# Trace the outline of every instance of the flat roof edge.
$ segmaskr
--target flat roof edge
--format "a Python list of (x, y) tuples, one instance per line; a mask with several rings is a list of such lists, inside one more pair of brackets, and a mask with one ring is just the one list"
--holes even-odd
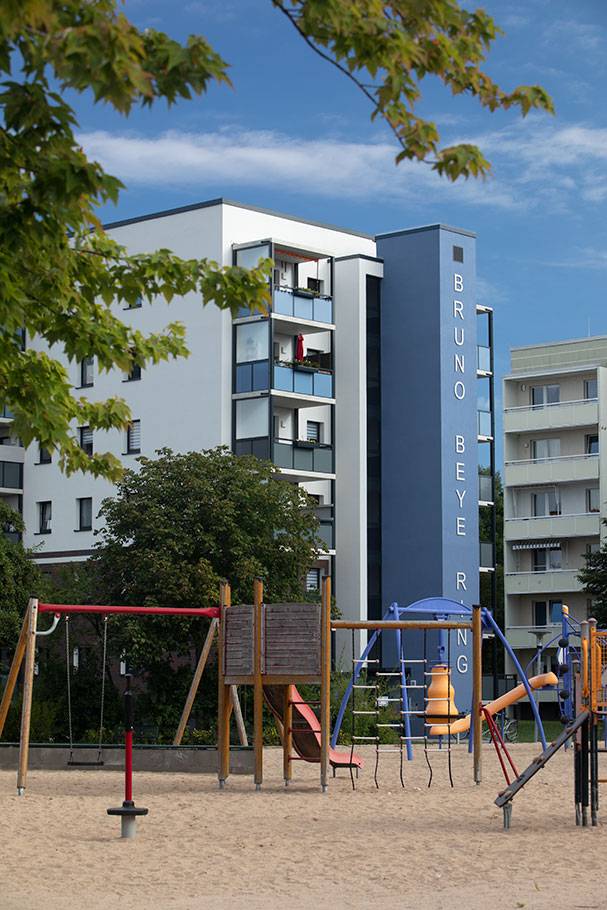
[(511, 353), (519, 351), (540, 350), (550, 347), (554, 347), (564, 345), (586, 343), (596, 341), (603, 341), (607, 342), (607, 335), (595, 335), (580, 338), (561, 340), (550, 342), (544, 342), (530, 345), (518, 346), (510, 348)]
[(152, 220), (220, 205), (225, 205), (247, 210), (317, 227), (374, 241), (374, 235), (345, 228), (324, 222), (316, 221), (258, 206), (242, 203), (222, 197), (182, 206), (108, 223), (103, 225), (104, 229), (108, 230), (141, 222)]
[(408, 229), (403, 229), (375, 235), (375, 240), (385, 239), (398, 236), (436, 230), (443, 230), (463, 235), (476, 239), (477, 235), (476, 232), (461, 228), (441, 223), (434, 224)]

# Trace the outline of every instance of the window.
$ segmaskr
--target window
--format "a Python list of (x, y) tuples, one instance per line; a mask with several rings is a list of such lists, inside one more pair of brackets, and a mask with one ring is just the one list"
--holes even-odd
[(321, 442), (321, 423), (317, 421), (307, 421), (306, 428), (306, 439), (317, 444)]
[(92, 529), (92, 498), (87, 497), (77, 499), (78, 511), (78, 531), (88, 531)]
[(267, 437), (269, 433), (269, 403), (267, 397), (258, 397), (254, 398), (236, 400), (236, 440), (243, 439)]
[(534, 517), (556, 516), (561, 514), (560, 492), (556, 489), (552, 490), (544, 491), (532, 494), (532, 513)]
[(46, 464), (51, 463), (51, 454), (46, 448), (39, 444), (39, 464)]
[(589, 380), (584, 381), (584, 399), (598, 399), (598, 383), (596, 378)]
[(137, 365), (134, 365), (131, 370), (127, 375), (127, 379), (124, 381), (137, 381), (141, 379), (141, 366)]
[(542, 407), (547, 405), (560, 403), (560, 385), (543, 385), (541, 386), (533, 386), (531, 389), (531, 403), (533, 407)]
[(598, 487), (586, 490), (586, 511), (589, 513), (596, 513), (600, 512), (600, 491)]
[(562, 568), (562, 554), (560, 548), (552, 548), (550, 549), (539, 549), (533, 551), (533, 571), (538, 572), (545, 572)]
[(453, 261), (464, 263), (464, 251), (463, 247), (454, 245), (453, 248)]
[(320, 568), (314, 568), (309, 570), (308, 571), (306, 577), (306, 591), (309, 592), (318, 591), (320, 588)]
[(80, 364), (80, 387), (91, 387), (94, 383), (94, 357), (85, 357)]
[(141, 420), (133, 420), (130, 424), (127, 430), (127, 454), (138, 454), (141, 450)]
[(551, 623), (556, 624), (562, 622), (562, 601), (558, 600), (549, 600), (550, 614), (550, 619)]
[(267, 320), (239, 324), (236, 328), (236, 363), (242, 363), (269, 359), (269, 328)]
[(599, 453), (599, 438), (598, 434), (591, 434), (585, 436), (585, 454), (594, 455)]
[(86, 426), (79, 428), (80, 446), (87, 455), (91, 456), (93, 453), (93, 432), (91, 428)]
[(532, 458), (536, 461), (560, 457), (561, 449), (561, 442), (560, 438), (552, 438), (548, 439), (531, 440), (531, 448)]
[(536, 601), (533, 605), (533, 617), (535, 626), (545, 626), (547, 623), (547, 605), (546, 601)]
[(307, 278), (307, 288), (312, 291), (318, 294), (322, 294), (322, 280), (312, 277)]
[(38, 502), (39, 520), (39, 534), (47, 534), (51, 533), (52, 505), (51, 501)]

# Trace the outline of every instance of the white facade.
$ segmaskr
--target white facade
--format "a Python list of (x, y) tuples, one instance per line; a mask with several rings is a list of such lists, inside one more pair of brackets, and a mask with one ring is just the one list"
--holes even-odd
[[(505, 630), (524, 667), (532, 657), (538, 640), (544, 644), (559, 633), (560, 604), (568, 604), (571, 614), (580, 621), (591, 615), (592, 606), (577, 577), (588, 551), (598, 548), (605, 535), (604, 519), (607, 515), (607, 336), (513, 349), (511, 374), (504, 380), (504, 538), (505, 560)], [(555, 658), (555, 647), (547, 650), (543, 662), (548, 669)]]
[[(270, 250), (277, 266), (273, 280), (274, 307), (269, 318), (242, 313), (237, 320), (210, 304), (204, 307), (196, 293), (174, 300), (169, 307), (161, 300), (130, 309), (115, 304), (120, 318), (146, 332), (161, 331), (173, 320), (185, 324), (190, 357), (147, 368), (138, 379), (129, 379), (118, 371), (101, 374), (93, 363), (93, 384), (82, 387), (82, 365), (65, 361), (77, 394), (99, 401), (116, 395), (126, 399), (141, 434), (129, 451), (125, 432), (94, 432), (94, 452), (113, 452), (128, 467), (136, 468), (138, 454), (150, 457), (162, 446), (181, 453), (225, 445), (240, 451), (270, 445), (266, 454), (282, 467), (285, 479), (302, 484), (319, 499), (319, 515), (332, 544), (330, 555), (318, 563), (319, 570), (334, 573), (339, 604), (345, 617), (366, 618), (366, 497), (364, 459), (366, 441), (362, 398), (365, 394), (364, 290), (366, 273), (381, 277), (382, 269), (371, 237), (247, 207), (223, 200), (217, 201), (108, 226), (109, 235), (133, 253), (168, 248), (183, 258), (206, 257), (226, 266), (236, 261), (248, 266)], [(50, 565), (83, 559), (90, 554), (100, 522), (97, 515), (103, 499), (113, 494), (112, 483), (80, 474), (65, 477), (55, 460), (42, 464), (38, 445), (25, 450), (7, 445), (24, 461), (23, 513), (26, 525), (25, 546), (37, 548), (37, 562)], [(296, 365), (296, 337), (302, 334), (306, 358), (315, 361), (307, 372)], [(254, 370), (269, 371), (270, 381), (255, 388)], [(292, 295), (293, 286), (315, 289), (311, 296)], [(87, 529), (88, 503), (92, 498), (92, 527)], [(14, 497), (22, 492), (0, 489), (0, 494)], [(41, 342), (31, 338), (27, 344), (37, 347)], [(296, 298), (296, 313), (287, 312)]]

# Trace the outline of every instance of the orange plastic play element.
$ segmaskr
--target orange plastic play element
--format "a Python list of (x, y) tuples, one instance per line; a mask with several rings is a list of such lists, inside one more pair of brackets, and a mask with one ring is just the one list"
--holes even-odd
[[(491, 715), (495, 715), (505, 708), (513, 704), (526, 696), (526, 688), (522, 683), (517, 686), (502, 696), (484, 706)], [(466, 732), (470, 727), (470, 714), (465, 717), (450, 724), (442, 724), (430, 727), (429, 735), (437, 736), (454, 735)], [(556, 674), (549, 672), (528, 679), (529, 686), (534, 690), (549, 686), (555, 686), (559, 683)]]
[(454, 700), (455, 691), (451, 682), (450, 669), (445, 665), (440, 664), (433, 667), (431, 671), (432, 680), (427, 690), (426, 711), (426, 723), (441, 724), (446, 720), (458, 718), (459, 712)]

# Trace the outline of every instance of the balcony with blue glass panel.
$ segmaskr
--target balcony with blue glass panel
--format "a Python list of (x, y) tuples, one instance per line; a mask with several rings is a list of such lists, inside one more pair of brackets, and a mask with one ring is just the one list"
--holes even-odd
[(334, 395), (334, 379), (332, 371), (295, 363), (275, 362), (273, 370), (273, 381), (272, 386), (273, 392), (279, 395), (283, 393), (285, 398), (293, 398), (293, 406), (302, 407), (316, 405), (320, 403), (333, 403)]
[(331, 297), (303, 289), (283, 287), (276, 287), (273, 293), (273, 306), (272, 311), (275, 316), (282, 316), (306, 322), (318, 322), (327, 325), (333, 325), (333, 301)]

